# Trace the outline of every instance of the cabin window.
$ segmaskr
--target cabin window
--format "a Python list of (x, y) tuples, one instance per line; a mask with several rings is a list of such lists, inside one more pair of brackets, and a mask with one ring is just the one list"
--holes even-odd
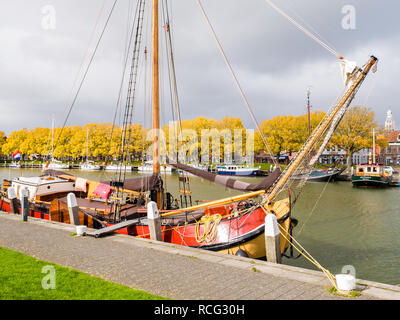
[(361, 173), (365, 172), (364, 171), (364, 168), (359, 168), (358, 172), (359, 171)]
[(367, 167), (367, 172), (371, 172), (371, 167)]
[(47, 189), (50, 189), (50, 186), (47, 186)]
[(377, 172), (377, 168), (375, 167), (371, 168), (374, 170), (372, 171), (376, 173)]

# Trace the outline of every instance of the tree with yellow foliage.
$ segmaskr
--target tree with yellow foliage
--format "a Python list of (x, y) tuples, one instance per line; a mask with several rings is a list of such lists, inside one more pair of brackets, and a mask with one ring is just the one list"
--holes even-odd
[(4, 132), (2, 131), (0, 131), (0, 154), (5, 154), (2, 152), (2, 148), (3, 146), (6, 142), (6, 137)]
[(2, 150), (4, 154), (11, 154), (18, 150), (23, 154), (27, 154), (29, 147), (27, 139), (28, 134), (28, 130), (26, 128), (17, 131), (13, 131), (7, 138), (6, 142), (2, 145)]
[[(289, 153), (298, 151), (308, 138), (308, 119), (307, 115), (302, 115), (300, 116), (277, 116), (271, 119), (262, 121), (260, 125), (260, 128), (264, 135), (271, 151), (278, 157), (284, 152)], [(324, 112), (317, 111), (310, 114), (310, 122), (311, 132), (312, 132), (325, 115)], [(255, 132), (255, 151), (258, 152), (265, 149), (264, 143), (260, 136), (259, 132)]]
[[(348, 167), (351, 167), (352, 154), (364, 148), (372, 148), (372, 133), (374, 128), (378, 128), (378, 124), (375, 118), (375, 112), (368, 107), (362, 106), (354, 106), (348, 110), (331, 139), (332, 144), (348, 152), (348, 157), (347, 161)], [(376, 141), (378, 145), (384, 146), (388, 143), (382, 138)]]

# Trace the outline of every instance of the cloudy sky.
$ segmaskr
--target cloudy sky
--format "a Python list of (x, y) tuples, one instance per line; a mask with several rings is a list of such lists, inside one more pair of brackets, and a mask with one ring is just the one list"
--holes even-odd
[[(66, 114), (114, 0), (1, 0), (0, 5), (0, 108), (1, 112), (0, 129), (8, 134), (14, 130), (41, 126), (50, 127), (53, 115), (58, 126), (64, 122)], [(274, 10), (263, 0), (201, 0), (252, 107), (259, 121), (278, 115), (298, 115), (306, 113), (306, 91), (310, 85), (313, 110), (328, 110), (343, 90), (339, 61), (333, 55), (296, 28)], [(338, 52), (348, 59), (363, 65), (372, 54), (379, 58), (378, 72), (368, 76), (353, 104), (363, 104), (373, 109), (380, 124), (384, 123), (387, 110), (391, 109), (400, 129), (400, 94), (398, 76), (400, 69), (400, 23), (398, 17), (400, 6), (399, 0), (273, 0), (277, 5), (307, 28), (315, 31)], [(186, 119), (202, 116), (219, 119), (227, 115), (241, 117), (248, 128), (254, 127), (239, 93), (195, 0), (168, 0), (170, 8), (175, 60), (182, 117)], [(123, 67), (130, 8), (134, 8), (137, 0), (118, 0), (116, 7), (67, 124), (69, 125), (112, 121), (116, 106)], [(144, 112), (144, 88), (149, 92), (149, 86), (143, 83), (144, 74), (151, 72), (141, 63), (135, 121), (140, 123), (149, 118), (148, 112)], [(162, 77), (162, 120), (164, 124), (171, 120), (170, 100), (167, 81)], [(342, 11), (346, 5), (355, 9), (354, 29), (345, 28), (349, 12)], [(144, 23), (143, 44), (149, 46), (149, 23)], [(165, 47), (162, 41), (162, 66), (165, 66)]]

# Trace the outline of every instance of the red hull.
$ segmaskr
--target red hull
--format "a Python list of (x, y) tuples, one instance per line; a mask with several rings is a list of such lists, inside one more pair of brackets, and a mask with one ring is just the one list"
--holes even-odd
[[(251, 212), (240, 216), (222, 220), (218, 225), (215, 239), (211, 242), (198, 242), (196, 239), (196, 223), (186, 225), (176, 226), (162, 226), (162, 241), (179, 245), (195, 247), (221, 246), (221, 245), (230, 243), (230, 244), (252, 235), (255, 236), (263, 231), (265, 220), (265, 214), (263, 210), (259, 208)], [(115, 231), (120, 234), (129, 235), (150, 239), (149, 229), (147, 225), (139, 225), (141, 224), (131, 226)], [(199, 233), (201, 236), (204, 232), (204, 223), (199, 224)]]
[[(42, 219), (46, 220), (50, 220), (50, 215), (39, 211), (30, 209), (30, 216), (33, 217)], [(4, 211), (10, 213), (11, 213), (11, 209), (10, 204), (8, 201), (3, 198), (0, 202), (0, 211)], [(19, 214), (21, 214), (21, 210), (19, 207)]]

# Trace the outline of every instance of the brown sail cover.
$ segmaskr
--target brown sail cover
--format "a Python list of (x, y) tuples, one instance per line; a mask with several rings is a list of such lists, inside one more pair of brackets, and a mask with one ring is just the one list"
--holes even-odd
[[(146, 191), (159, 190), (162, 186), (162, 181), (160, 176), (158, 175), (154, 175), (150, 176), (142, 177), (137, 178), (125, 179), (123, 188), (126, 189), (139, 192)], [(102, 183), (110, 184), (111, 181), (106, 181)]]
[(210, 172), (199, 169), (168, 159), (167, 158), (167, 162), (176, 168), (190, 173), (207, 180), (226, 187), (237, 190), (246, 191), (256, 191), (263, 190), (267, 191), (274, 183), (279, 177), (281, 173), (281, 171), (279, 167), (273, 171), (270, 175), (257, 184), (252, 184), (236, 180), (231, 178), (227, 176), (217, 175)]
[[(157, 190), (162, 187), (162, 181), (160, 176), (156, 175), (141, 177), (138, 178), (126, 179), (123, 187), (126, 189), (139, 192)], [(44, 175), (51, 176), (60, 176), (64, 175), (69, 176), (74, 176), (59, 170), (48, 169), (44, 171)], [(110, 185), (111, 181), (103, 181), (102, 183)]]

